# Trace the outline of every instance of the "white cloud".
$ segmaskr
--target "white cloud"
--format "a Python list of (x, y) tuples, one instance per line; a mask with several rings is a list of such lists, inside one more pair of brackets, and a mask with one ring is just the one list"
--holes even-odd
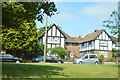
[(57, 13), (56, 18), (59, 20), (73, 20), (76, 16), (74, 14), (67, 12), (62, 12), (58, 14)]
[(118, 3), (116, 2), (109, 2), (107, 3), (97, 3), (86, 7), (80, 12), (84, 15), (90, 17), (95, 17), (93, 18), (97, 17), (103, 19), (108, 18), (110, 15), (112, 11), (117, 10), (118, 6)]
[(58, 14), (57, 18), (63, 20), (71, 20), (75, 18), (75, 15), (67, 12), (63, 12), (63, 13)]

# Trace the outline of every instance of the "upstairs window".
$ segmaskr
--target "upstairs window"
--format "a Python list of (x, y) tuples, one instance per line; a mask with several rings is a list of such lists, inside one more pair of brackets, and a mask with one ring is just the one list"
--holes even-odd
[(90, 42), (89, 41), (88, 46), (92, 46), (92, 42)]
[(81, 45), (84, 46), (84, 43)]
[(100, 46), (107, 46), (107, 41), (100, 41)]

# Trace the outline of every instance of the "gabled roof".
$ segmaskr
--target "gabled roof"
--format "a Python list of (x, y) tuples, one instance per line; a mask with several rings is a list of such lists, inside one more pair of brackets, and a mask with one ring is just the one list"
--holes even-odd
[(76, 37), (72, 37), (66, 33), (62, 31), (63, 33), (66, 37), (66, 42), (73, 43), (80, 43), (81, 42), (81, 38)]
[(89, 41), (96, 39), (96, 37), (102, 32), (106, 30), (103, 29), (101, 30), (97, 30), (94, 32), (87, 35), (83, 38), (82, 39), (81, 43)]
[[(66, 37), (62, 30), (58, 28), (55, 24), (53, 24), (47, 29), (47, 33), (53, 26), (57, 27), (57, 28), (65, 37), (66, 39)], [(38, 37), (40, 38), (44, 36), (45, 32), (41, 35), (43, 36)]]
[(101, 32), (105, 31), (106, 33), (106, 35), (107, 33), (110, 38), (112, 41), (116, 40), (118, 39), (112, 36), (109, 36), (109, 35), (104, 29), (101, 30), (94, 30), (96, 31), (87, 35), (83, 38), (82, 39), (81, 43), (87, 42), (88, 41), (95, 40), (101, 33)]
[(110, 36), (112, 40), (112, 41), (116, 41), (118, 39), (116, 37), (112, 36)]
[[(48, 31), (54, 26), (56, 26), (61, 33), (65, 36), (66, 40), (66, 42), (75, 43), (80, 43), (81, 39), (81, 38), (76, 37), (72, 37), (60, 29), (54, 24), (52, 26), (51, 24), (51, 28), (50, 26), (47, 31)], [(44, 36), (45, 32), (44, 32), (42, 36), (40, 38), (43, 36)]]

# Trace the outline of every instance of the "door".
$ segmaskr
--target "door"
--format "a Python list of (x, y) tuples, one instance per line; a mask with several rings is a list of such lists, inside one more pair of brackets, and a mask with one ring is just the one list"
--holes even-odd
[(48, 56), (46, 58), (46, 62), (48, 62), (53, 63), (54, 61), (54, 59), (52, 57)]
[(96, 61), (97, 56), (95, 55), (89, 55), (89, 64), (94, 64), (95, 59)]
[(83, 59), (83, 64), (89, 64), (89, 58), (87, 54)]
[(2, 61), (5, 62), (14, 62), (13, 56), (8, 54), (4, 55), (2, 55)]

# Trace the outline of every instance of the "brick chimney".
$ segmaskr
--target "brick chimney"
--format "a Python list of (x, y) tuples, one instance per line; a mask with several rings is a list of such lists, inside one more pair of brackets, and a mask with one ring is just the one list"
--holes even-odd
[(80, 35), (77, 37), (82, 38)]

